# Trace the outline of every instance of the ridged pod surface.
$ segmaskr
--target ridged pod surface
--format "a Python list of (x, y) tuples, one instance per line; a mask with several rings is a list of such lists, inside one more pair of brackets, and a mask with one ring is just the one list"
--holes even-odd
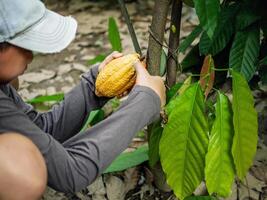
[(97, 77), (96, 82), (96, 90), (95, 92), (97, 96), (113, 97), (121, 94), (125, 91), (131, 88), (135, 83), (136, 78), (136, 74), (135, 69), (133, 65), (136, 61), (138, 61), (140, 57), (138, 53), (132, 53), (134, 54), (129, 54), (118, 58), (113, 60), (106, 65), (100, 72)]

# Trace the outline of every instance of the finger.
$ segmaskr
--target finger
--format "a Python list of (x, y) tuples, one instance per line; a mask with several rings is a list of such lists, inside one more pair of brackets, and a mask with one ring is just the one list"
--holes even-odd
[(137, 75), (143, 74), (144, 75), (149, 75), (148, 71), (146, 70), (144, 66), (140, 61), (136, 61), (133, 65), (137, 73)]
[(114, 52), (107, 56), (104, 60), (104, 62), (103, 60), (99, 67), (99, 71), (101, 71), (104, 67), (106, 65), (111, 61), (114, 59), (118, 58), (122, 56), (123, 56), (123, 54), (117, 51), (114, 51)]
[(118, 58), (122, 56), (123, 56), (123, 54), (117, 51), (112, 52), (109, 56), (108, 56), (105, 58), (104, 63), (106, 64), (110, 62), (112, 60), (116, 58)]
[(113, 54), (112, 55), (113, 59), (115, 59), (123, 56), (123, 53), (117, 52)]

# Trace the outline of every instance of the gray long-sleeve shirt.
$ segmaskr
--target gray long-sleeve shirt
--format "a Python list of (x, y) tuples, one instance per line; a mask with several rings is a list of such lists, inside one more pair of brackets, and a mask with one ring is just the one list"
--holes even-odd
[(45, 159), (48, 171), (48, 185), (59, 191), (66, 192), (73, 192), (78, 191), (90, 184), (112, 161), (118, 155), (128, 146), (136, 132), (159, 117), (160, 109), (160, 100), (157, 94), (150, 88), (138, 85), (133, 88), (128, 97), (121, 105), (117, 111), (107, 118), (84, 132), (79, 132), (90, 111), (97, 109), (104, 105), (107, 99), (97, 97), (94, 92), (95, 88), (95, 81), (98, 71), (98, 67), (93, 67), (88, 72), (83, 75), (80, 83), (66, 95), (63, 101), (59, 104), (54, 106), (50, 111), (43, 113), (36, 112), (31, 105), (26, 104), (17, 93), (10, 85), (0, 85), (0, 133), (11, 132), (18, 132), (30, 138), (38, 147)]

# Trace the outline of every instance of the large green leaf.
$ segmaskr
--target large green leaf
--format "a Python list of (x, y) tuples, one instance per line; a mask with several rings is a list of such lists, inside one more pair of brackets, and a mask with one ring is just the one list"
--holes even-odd
[(260, 19), (260, 15), (259, 17), (256, 12), (247, 5), (243, 5), (241, 9), (239, 11), (236, 20), (236, 29), (238, 30), (242, 30), (244, 29), (253, 23), (254, 23)]
[(176, 96), (177, 93), (180, 88), (183, 84), (181, 83), (176, 83), (176, 84), (172, 86), (169, 90), (166, 91), (166, 103), (168, 104), (171, 99)]
[(179, 46), (179, 51), (183, 53), (185, 53), (186, 50), (200, 33), (202, 32), (202, 27), (199, 25), (194, 28), (194, 29), (186, 38)]
[(237, 32), (232, 46), (230, 51), (230, 55), (229, 62), (230, 67), (244, 75), (247, 80), (250, 80), (254, 74), (256, 70), (256, 63), (258, 58), (260, 46), (260, 31), (259, 27), (255, 26), (243, 31)]
[(242, 180), (245, 176), (250, 166), (252, 165), (254, 156), (256, 152), (258, 134), (257, 133), (258, 128), (257, 115), (256, 111), (254, 107), (254, 100), (248, 85), (246, 81), (242, 75), (237, 72), (236, 73), (233, 69), (232, 73), (233, 89), (233, 114), (234, 130), (235, 132), (233, 140), (232, 152), (237, 173), (238, 177)]
[(108, 33), (108, 37), (110, 42), (112, 46), (112, 48), (114, 51), (118, 51), (120, 52), (122, 51), (122, 47), (121, 42), (120, 35), (116, 22), (113, 17), (111, 17), (109, 18)]
[(108, 55), (104, 55), (100, 54), (101, 55), (97, 55), (95, 58), (88, 60), (88, 64), (90, 65), (94, 65), (95, 64), (103, 61), (107, 56)]
[(218, 93), (216, 105), (216, 118), (211, 131), (210, 139), (209, 143), (208, 152), (206, 156), (206, 165), (205, 169), (206, 185), (210, 195), (214, 193), (222, 197), (226, 197), (230, 194), (235, 172), (234, 169), (234, 165), (232, 156), (231, 151), (233, 136), (233, 128), (232, 113), (231, 106), (228, 99), (224, 94)]
[(175, 108), (168, 117), (168, 122), (164, 128), (160, 144), (160, 158), (163, 169), (167, 177), (167, 182), (174, 191), (175, 194), (178, 198), (183, 199), (191, 194), (201, 182), (204, 178), (204, 173), (205, 157), (208, 145), (208, 125), (204, 110), (204, 97), (200, 85), (197, 82), (190, 87), (176, 99), (177, 103)]
[(107, 173), (120, 171), (133, 167), (142, 163), (148, 160), (148, 146), (146, 145), (140, 147), (134, 151), (132, 152), (123, 153), (118, 156), (105, 171), (104, 173)]
[(89, 126), (90, 125), (92, 126), (101, 121), (104, 119), (104, 111), (101, 109), (97, 110), (94, 110), (90, 112), (88, 117), (83, 126), (81, 130), (80, 130), (81, 132), (86, 130)]
[(176, 93), (167, 105), (166, 104), (165, 110), (167, 115), (171, 115), (170, 114), (176, 107), (177, 109), (177, 104), (180, 102), (175, 99), (179, 97), (177, 96), (180, 95), (186, 91), (186, 89), (188, 89), (189, 88), (191, 84), (192, 78), (190, 75), (183, 83)]
[(264, 58), (260, 60), (260, 65), (267, 65), (267, 56), (265, 57)]
[(210, 40), (206, 32), (203, 33), (201, 38), (199, 44), (200, 53), (203, 55), (209, 55), (207, 54), (215, 55), (225, 48), (225, 47), (231, 38), (234, 32), (234, 24), (233, 22), (235, 18), (235, 14), (236, 14), (239, 7), (239, 6), (235, 4), (230, 6), (229, 6), (222, 9), (220, 13), (219, 19), (220, 23), (218, 23), (213, 36)]
[(200, 22), (200, 24), (202, 27), (207, 33), (210, 39), (211, 37), (212, 39), (216, 26), (217, 26), (218, 18), (220, 10), (220, 1), (218, 0), (194, 0), (194, 3), (196, 11), (197, 14)]
[(163, 129), (163, 127), (161, 125), (161, 120), (159, 120), (153, 123), (150, 135), (149, 144), (149, 162), (150, 166), (154, 166), (159, 160), (159, 143), (162, 135)]
[(48, 95), (36, 97), (32, 99), (26, 101), (26, 102), (31, 104), (36, 103), (40, 103), (49, 102), (53, 101), (58, 102), (62, 101), (64, 98), (64, 94), (62, 93), (57, 93), (59, 94), (49, 95)]

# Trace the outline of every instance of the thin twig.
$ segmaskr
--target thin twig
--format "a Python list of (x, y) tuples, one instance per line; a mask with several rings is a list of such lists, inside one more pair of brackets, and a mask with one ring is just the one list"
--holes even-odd
[(125, 5), (124, 0), (118, 0), (121, 10), (123, 16), (127, 25), (132, 41), (136, 52), (142, 57), (142, 54), (140, 46), (137, 39), (136, 34), (135, 32), (129, 16), (127, 9)]
[(163, 44), (156, 36), (153, 32), (149, 26), (149, 30), (148, 30), (150, 35), (152, 36), (154, 40), (162, 46), (168, 48), (166, 49), (170, 49), (167, 45)]
[(167, 83), (170, 87), (176, 83), (176, 79), (178, 60), (178, 54), (175, 53), (176, 49), (178, 49), (179, 45), (181, 17), (182, 13), (182, 9), (183, 5), (182, 0), (173, 0), (172, 2), (171, 21), (170, 26), (169, 43), (169, 47), (167, 63), (167, 73), (166, 80), (167, 78)]
[(211, 68), (212, 70), (217, 71), (228, 71), (230, 69), (221, 69), (215, 68)]
[(173, 51), (170, 47), (159, 40), (150, 28), (148, 29), (150, 30), (148, 30), (150, 34), (156, 42), (160, 44), (162, 46), (168, 49), (169, 53), (170, 51), (171, 53), (172, 54), (168, 55), (167, 59), (171, 58), (169, 57), (174, 57), (172, 58), (177, 59), (176, 56), (175, 52), (178, 50)]

